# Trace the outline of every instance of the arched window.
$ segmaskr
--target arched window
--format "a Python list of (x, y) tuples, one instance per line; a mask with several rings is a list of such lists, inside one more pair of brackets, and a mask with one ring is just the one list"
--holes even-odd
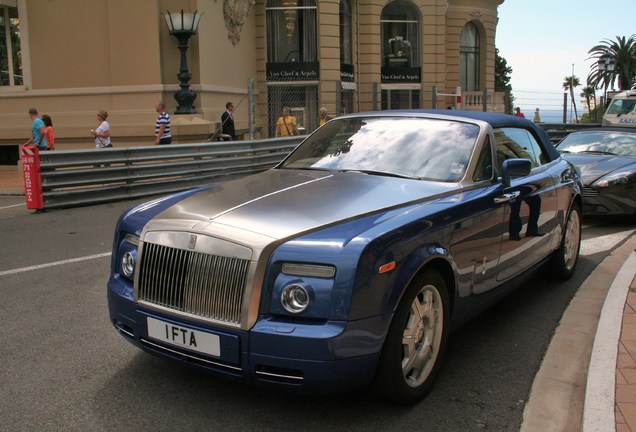
[(391, 67), (395, 66), (420, 67), (419, 42), (419, 15), (417, 10), (411, 2), (403, 0), (393, 0), (382, 9), (381, 21), (382, 55), (385, 60), (385, 66)]
[(410, 1), (402, 0), (393, 0), (384, 7), (381, 14), (381, 39), (382, 43), (381, 52), (383, 62), (381, 70), (382, 92), (382, 109), (408, 109), (420, 107), (421, 83), (419, 24), (420, 19), (418, 10)]
[(353, 64), (353, 59), (352, 20), (352, 9), (350, 0), (341, 0), (339, 10), (340, 43), (340, 64)]
[(298, 62), (317, 62), (316, 2), (312, 0), (268, 0), (266, 9), (267, 19), (267, 50), (268, 62), (273, 63)]
[(480, 90), (480, 39), (479, 31), (476, 25), (470, 22), (462, 30), (460, 41), (460, 83), (462, 90), (471, 91), (476, 91)]

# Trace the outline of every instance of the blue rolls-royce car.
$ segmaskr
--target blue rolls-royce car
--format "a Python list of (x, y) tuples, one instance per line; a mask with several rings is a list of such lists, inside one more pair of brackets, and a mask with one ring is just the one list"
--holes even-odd
[(108, 296), (111, 323), (124, 338), (148, 352), (250, 383), (315, 393), (339, 392), (369, 386), (391, 401), (414, 402), (427, 393), (440, 367), (451, 328), (486, 308), (544, 264), (555, 278), (571, 277), (578, 261), (581, 232), (581, 185), (576, 169), (559, 155), (543, 130), (527, 120), (504, 114), (435, 110), (431, 111), (386, 111), (343, 116), (333, 119), (309, 136), (277, 166), (261, 173), (161, 198), (123, 213), (116, 228)]

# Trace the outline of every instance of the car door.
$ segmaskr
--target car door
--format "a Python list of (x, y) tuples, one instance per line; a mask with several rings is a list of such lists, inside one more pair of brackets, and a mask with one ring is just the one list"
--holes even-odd
[(452, 226), (451, 249), (454, 260), (457, 267), (460, 284), (460, 296), (485, 293), (494, 288), (497, 284), (496, 275), (502, 239), (506, 228), (505, 221), (506, 206), (497, 203), (497, 199), (502, 196), (502, 186), (493, 180), (496, 176), (493, 150), (490, 135), (486, 134), (483, 142), (470, 180), (475, 186), (468, 189), (462, 196), (463, 201), (453, 215), (460, 215)]
[(503, 161), (510, 158), (522, 158), (531, 160), (532, 170), (528, 176), (512, 179), (509, 187), (504, 190), (504, 194), (515, 197), (505, 204), (504, 222), (507, 231), (501, 238), (500, 256), (496, 279), (501, 282), (519, 274), (546, 256), (550, 250), (551, 240), (555, 230), (557, 204), (556, 183), (554, 177), (549, 174), (551, 166), (545, 152), (535, 137), (526, 129), (514, 127), (494, 129), (497, 158), (497, 164), (500, 174)]

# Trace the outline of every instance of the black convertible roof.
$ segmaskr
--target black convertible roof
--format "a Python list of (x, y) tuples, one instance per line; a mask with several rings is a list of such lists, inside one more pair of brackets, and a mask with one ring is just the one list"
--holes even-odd
[(424, 116), (429, 115), (444, 116), (450, 118), (454, 118), (458, 120), (465, 119), (479, 120), (489, 124), (494, 128), (514, 127), (527, 129), (532, 133), (534, 137), (542, 143), (551, 160), (557, 159), (560, 155), (553, 145), (545, 129), (537, 125), (533, 122), (525, 118), (515, 116), (501, 113), (461, 110), (437, 109), (414, 109), (412, 110), (393, 110), (375, 111), (349, 114), (345, 117), (367, 116), (398, 115), (402, 115)]

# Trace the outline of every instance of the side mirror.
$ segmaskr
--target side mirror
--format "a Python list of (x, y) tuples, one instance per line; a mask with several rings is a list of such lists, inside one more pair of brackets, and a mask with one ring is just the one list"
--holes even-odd
[(505, 188), (510, 187), (511, 178), (516, 177), (522, 177), (526, 176), (530, 174), (532, 167), (530, 159), (506, 159), (502, 164), (502, 182)]

